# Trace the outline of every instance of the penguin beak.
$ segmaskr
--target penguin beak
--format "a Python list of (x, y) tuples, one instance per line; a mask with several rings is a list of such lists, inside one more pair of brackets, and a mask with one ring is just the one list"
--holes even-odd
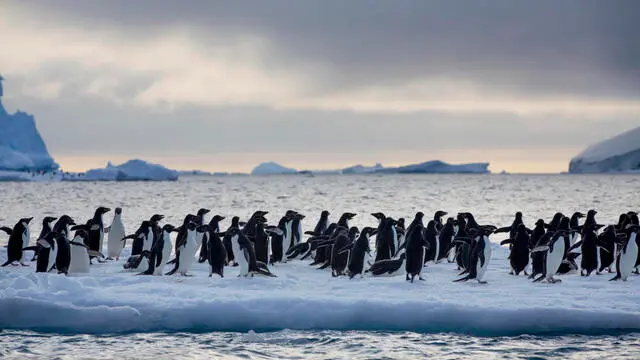
[(33, 218), (34, 217), (29, 217), (31, 218), (26, 218), (25, 221), (28, 225), (29, 224)]

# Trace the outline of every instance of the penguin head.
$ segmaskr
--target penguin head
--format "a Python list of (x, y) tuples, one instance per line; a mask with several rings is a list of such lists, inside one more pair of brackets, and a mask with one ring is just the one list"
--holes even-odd
[(251, 218), (259, 218), (263, 217), (268, 214), (268, 211), (257, 210), (252, 214)]
[(165, 216), (160, 214), (154, 214), (150, 219), (149, 221), (155, 224), (156, 224), (162, 220), (163, 220)]
[(397, 221), (397, 226), (401, 227), (402, 228), (406, 227), (405, 226), (405, 218), (399, 218)]
[(360, 232), (358, 228), (354, 226), (349, 229), (348, 236), (349, 238), (354, 239), (358, 236)]
[(21, 223), (26, 227), (28, 227), (30, 223), (33, 218), (34, 217), (29, 217), (31, 218), (24, 218), (20, 219), (20, 223)]
[(424, 213), (420, 211), (416, 213), (415, 216), (416, 220), (419, 220), (423, 218), (424, 217)]
[(298, 213), (295, 215), (296, 219), (301, 220), (305, 218), (306, 216), (302, 214)]
[(50, 224), (54, 221), (58, 219), (56, 217), (52, 217), (48, 216), (44, 218), (43, 219), (43, 226), (50, 226)]
[(106, 207), (101, 206), (97, 208), (95, 213), (98, 215), (101, 215), (106, 213), (110, 211), (111, 211), (111, 209)]
[(590, 217), (595, 216), (598, 212), (594, 209), (592, 209), (588, 211), (587, 216)]
[(372, 213), (371, 215), (380, 221), (384, 220), (385, 219), (385, 215), (384, 214), (380, 212), (375, 212), (377, 213)]
[(169, 224), (165, 224), (162, 229), (163, 231), (168, 233), (176, 231), (176, 229), (173, 225)]
[(456, 220), (452, 217), (448, 217), (450, 218), (447, 218), (446, 223), (447, 225), (451, 224), (449, 225), (454, 225), (455, 221)]
[(426, 229), (424, 229), (428, 232), (432, 232), (435, 233), (436, 231), (436, 224), (435, 220), (430, 220), (427, 224)]
[(69, 216), (67, 215), (62, 215), (58, 220), (57, 224), (60, 224), (64, 226), (71, 225), (76, 225), (75, 221)]
[(197, 215), (198, 217), (199, 215), (199, 217), (204, 215), (210, 212), (210, 210), (205, 208), (202, 208), (198, 210)]
[(436, 218), (440, 218), (448, 214), (448, 213), (444, 211), (438, 210), (434, 215), (434, 219)]
[(516, 219), (521, 220), (523, 216), (522, 212), (518, 211), (515, 215)]
[(371, 227), (364, 227), (361, 232), (361, 235), (368, 236), (370, 236), (377, 230)]
[(577, 218), (580, 219), (580, 218), (584, 218), (586, 215), (580, 212), (577, 212), (573, 215)]
[(344, 214), (347, 218), (348, 219), (352, 219), (356, 217), (358, 215), (354, 213), (346, 213)]
[(189, 231), (195, 231), (197, 226), (195, 222), (189, 222), (186, 227), (187, 227), (188, 232)]
[(216, 221), (214, 222), (219, 222), (225, 219), (225, 217), (220, 215), (215, 215), (215, 217), (214, 215), (210, 221), (211, 222)]
[(325, 210), (321, 212), (321, 218), (326, 218), (330, 215), (329, 211)]
[(196, 231), (200, 233), (208, 232), (211, 229), (209, 225), (208, 224), (205, 224), (197, 226)]
[(122, 213), (122, 208), (120, 207), (116, 207), (114, 212), (115, 212), (116, 215), (121, 215)]

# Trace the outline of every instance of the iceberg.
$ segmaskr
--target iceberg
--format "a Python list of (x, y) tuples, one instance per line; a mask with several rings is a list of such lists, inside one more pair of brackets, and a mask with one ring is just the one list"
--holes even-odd
[(136, 159), (114, 166), (109, 162), (105, 168), (93, 169), (81, 174), (72, 174), (65, 177), (64, 180), (69, 181), (175, 181), (179, 179), (179, 174), (176, 170), (171, 170), (161, 165), (149, 163), (143, 160)]
[(50, 155), (45, 144), (36, 127), (34, 116), (25, 112), (18, 111), (13, 114), (9, 114), (4, 107), (1, 100), (3, 95), (2, 82), (5, 79), (0, 75), (0, 170), (27, 171), (47, 172), (57, 170), (59, 166), (54, 161)]
[(373, 173), (380, 170), (384, 169), (384, 167), (380, 164), (378, 163), (373, 166), (369, 167), (361, 165), (357, 165), (346, 168), (342, 170), (342, 174), (360, 174)]
[(489, 163), (450, 164), (446, 163), (442, 161), (437, 160), (433, 161), (429, 161), (417, 164), (408, 165), (392, 168), (384, 168), (376, 170), (377, 173), (388, 173), (409, 174), (413, 173), (417, 174), (436, 173), (453, 173), (457, 174), (474, 173), (484, 174), (489, 173), (488, 166), (489, 168)]
[(592, 145), (588, 147), (570, 161), (569, 168), (569, 173), (596, 173), (619, 172), (640, 172), (640, 126), (611, 138)]
[(292, 168), (288, 168), (274, 162), (264, 162), (255, 167), (252, 171), (250, 175), (273, 175), (292, 174), (296, 174), (298, 171)]

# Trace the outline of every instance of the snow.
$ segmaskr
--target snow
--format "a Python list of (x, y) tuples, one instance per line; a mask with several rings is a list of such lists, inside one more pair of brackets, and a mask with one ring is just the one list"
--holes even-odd
[(58, 166), (49, 154), (46, 146), (36, 127), (33, 115), (20, 111), (10, 115), (5, 109), (1, 101), (2, 94), (1, 79), (0, 77), (0, 169), (5, 170), (28, 171), (47, 171), (56, 170)]
[(289, 174), (293, 174), (297, 173), (297, 170), (292, 168), (288, 168), (274, 162), (264, 162), (255, 167), (252, 171), (250, 175), (272, 175)]
[[(343, 330), (384, 330), (468, 333), (482, 335), (536, 334), (557, 332), (588, 333), (612, 330), (640, 330), (640, 311), (637, 306), (639, 276), (625, 282), (609, 282), (610, 274), (585, 278), (575, 275), (558, 276), (563, 281), (559, 284), (533, 283), (528, 279), (508, 275), (507, 251), (494, 244), (494, 252), (486, 278), (490, 284), (453, 283), (457, 273), (452, 264), (431, 264), (423, 271), (427, 281), (410, 284), (403, 276), (388, 278), (332, 278), (329, 270), (318, 270), (301, 261), (270, 266), (277, 278), (237, 278), (237, 268), (225, 268), (225, 278), (209, 278), (206, 265), (196, 263), (190, 272), (194, 277), (164, 276), (137, 276), (122, 269), (126, 256), (118, 262), (92, 265), (90, 275), (65, 277), (55, 274), (35, 274), (33, 268), (7, 267), (0, 270), (0, 328), (75, 333), (107, 333), (169, 331), (264, 331), (285, 329), (306, 330), (324, 329)], [(1, 249), (0, 259), (6, 259), (6, 252)]]
[(85, 174), (75, 174), (65, 178), (65, 180), (74, 181), (176, 181), (179, 176), (178, 172), (167, 168), (161, 165), (149, 163), (143, 160), (135, 159), (126, 162), (120, 165), (113, 166), (110, 162), (105, 168), (88, 170)]
[(640, 127), (637, 127), (614, 137), (591, 145), (571, 160), (569, 168), (570, 172), (577, 173), (612, 172), (640, 171)]

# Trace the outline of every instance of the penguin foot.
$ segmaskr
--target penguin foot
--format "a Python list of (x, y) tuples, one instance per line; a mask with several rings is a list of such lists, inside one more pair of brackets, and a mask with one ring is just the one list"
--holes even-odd
[(510, 270), (509, 275), (517, 275), (512, 271), (511, 272)]
[(12, 266), (19, 266), (19, 264), (15, 263), (11, 263)]
[(22, 263), (24, 262), (20, 262), (20, 265), (24, 267), (28, 267), (30, 265), (26, 264)]
[(427, 281), (425, 279), (420, 276), (417, 278), (421, 281)]
[(484, 284), (482, 285), (487, 284), (489, 283), (486, 281), (482, 281), (478, 280), (479, 285), (480, 284)]

